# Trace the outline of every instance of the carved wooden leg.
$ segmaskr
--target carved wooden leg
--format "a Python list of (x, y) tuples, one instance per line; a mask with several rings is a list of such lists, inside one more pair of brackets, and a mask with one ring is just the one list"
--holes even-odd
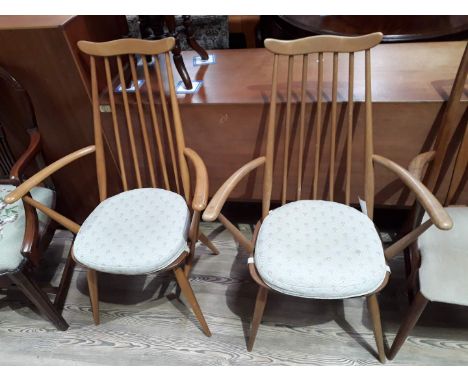
[(409, 311), (402, 324), (393, 343), (389, 352), (388, 358), (392, 360), (396, 355), (406, 340), (410, 332), (414, 327), (425, 308), (428, 302), (428, 301), (419, 291), (414, 298), (412, 305), (410, 307)]
[(94, 321), (95, 325), (99, 325), (100, 321), (99, 310), (98, 284), (97, 272), (91, 269), (87, 269), (87, 278), (90, 298)]
[(200, 324), (205, 335), (209, 337), (211, 336), (211, 333), (194, 293), (190, 284), (182, 268), (178, 267), (174, 269), (174, 273), (178, 284), (180, 286), (181, 290), (185, 297), (188, 301), (196, 317)]
[(219, 253), (219, 251), (213, 243), (209, 240), (207, 236), (200, 232), (198, 237), (199, 239), (203, 244), (209, 248), (214, 255), (218, 255)]
[(209, 56), (205, 49), (200, 46), (194, 37), (194, 34), (192, 26), (192, 20), (191, 16), (182, 16), (183, 20), (183, 23), (187, 40), (189, 46), (199, 54), (202, 60), (208, 60)]
[(55, 307), (60, 311), (64, 310), (63, 309), (66, 298), (70, 285), (73, 274), (74, 269), (76, 264), (71, 254), (71, 249), (70, 249), (62, 275), (56, 296), (55, 295), (54, 303)]
[(62, 316), (57, 310), (49, 299), (46, 293), (42, 291), (35, 281), (23, 270), (22, 270), (8, 276), (11, 281), (17, 285), (18, 287), (26, 296), (38, 309), (40, 313), (47, 317), (54, 325), (59, 330), (63, 331), (67, 330), (69, 326)]
[(252, 321), (247, 349), (249, 352), (252, 351), (253, 347), (255, 341), (259, 326), (261, 322), (266, 304), (268, 295), (268, 291), (266, 288), (259, 286), (256, 301), (254, 313)]
[(372, 295), (367, 296), (367, 300), (368, 306), (373, 324), (373, 328), (378, 352), (379, 359), (381, 363), (385, 363), (386, 359), (384, 347), (383, 335), (382, 330), (379, 305), (376, 293)]
[(180, 42), (178, 34), (176, 32), (176, 27), (175, 16), (165, 16), (166, 25), (170, 33), (175, 39), (175, 44), (172, 50), (174, 63), (179, 74), (183, 82), (186, 89), (192, 89), (192, 83), (189, 75), (185, 66), (181, 52)]

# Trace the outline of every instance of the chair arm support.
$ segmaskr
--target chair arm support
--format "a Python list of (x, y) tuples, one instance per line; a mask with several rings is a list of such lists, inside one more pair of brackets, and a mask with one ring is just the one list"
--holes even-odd
[(24, 169), (29, 163), (37, 154), (39, 152), (40, 148), (41, 137), (39, 133), (36, 129), (32, 129), (28, 131), (30, 135), (30, 139), (28, 147), (26, 150), (14, 164), (10, 171), (10, 176), (15, 177), (13, 178), (19, 179), (21, 174)]
[(213, 197), (204, 212), (203, 217), (203, 221), (212, 221), (216, 220), (219, 215), (221, 210), (227, 199), (232, 191), (236, 186), (245, 176), (258, 167), (265, 164), (266, 158), (262, 156), (253, 160), (249, 162), (243, 166), (232, 175), (219, 189)]
[(14, 190), (7, 195), (4, 199), (5, 203), (10, 204), (15, 202), (21, 198), (25, 195), (34, 187), (41, 183), (45, 179), (63, 167), (76, 160), (84, 156), (95, 152), (95, 146), (93, 145), (81, 149), (74, 152), (60, 159), (48, 166), (43, 169), (21, 184)]
[(42, 212), (53, 220), (60, 224), (64, 227), (69, 230), (74, 234), (78, 233), (80, 229), (80, 225), (76, 223), (50, 208), (28, 196), (24, 196), (23, 201)]
[[(25, 230), (23, 238), (21, 253), (25, 256), (32, 254), (36, 246), (39, 235), (39, 226), (38, 217), (36, 211), (33, 207), (23, 200), (23, 204), (25, 213)], [(30, 197), (30, 195), (27, 196)]]
[(187, 158), (189, 158), (195, 169), (196, 176), (195, 189), (193, 198), (192, 203), (192, 208), (196, 211), (203, 211), (207, 205), (209, 190), (209, 182), (207, 170), (205, 165), (203, 161), (197, 153), (193, 150), (189, 148), (185, 148), (184, 153)]
[(425, 169), (429, 162), (432, 161), (435, 155), (435, 151), (430, 151), (419, 154), (414, 158), (413, 158), (408, 167), (408, 170), (411, 175), (418, 180), (421, 180)]
[(372, 157), (374, 162), (378, 163), (397, 175), (410, 190), (415, 193), (417, 199), (429, 215), (434, 224), (440, 229), (445, 230), (452, 229), (453, 223), (450, 217), (443, 207), (431, 192), (418, 180), (414, 177), (405, 169), (394, 162), (384, 157), (374, 154)]

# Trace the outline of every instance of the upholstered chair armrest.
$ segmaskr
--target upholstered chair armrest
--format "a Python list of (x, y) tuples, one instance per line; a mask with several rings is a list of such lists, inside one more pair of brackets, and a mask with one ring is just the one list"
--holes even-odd
[(32, 129), (28, 131), (30, 135), (30, 139), (28, 147), (26, 150), (14, 164), (10, 171), (10, 176), (14, 177), (15, 179), (19, 179), (22, 172), (27, 167), (31, 160), (35, 158), (38, 153), (40, 149), (41, 138), (39, 133), (36, 129)]
[(415, 157), (410, 163), (408, 167), (408, 170), (411, 175), (418, 180), (421, 180), (426, 167), (429, 163), (433, 159), (435, 155), (435, 151), (429, 151), (420, 154)]
[(18, 186), (18, 187), (7, 195), (4, 199), (5, 203), (10, 204), (15, 202), (27, 194), (32, 188), (36, 186), (42, 182), (48, 177), (63, 167), (76, 160), (91, 153), (95, 152), (95, 146), (93, 145), (81, 149), (74, 152), (60, 159), (48, 166), (41, 170)]
[(0, 185), (11, 185), (18, 186), (20, 183), (18, 179), (9, 177), (4, 177), (0, 178)]
[(435, 197), (419, 180), (414, 177), (405, 169), (394, 162), (384, 157), (373, 154), (373, 161), (383, 166), (397, 175), (410, 190), (415, 193), (417, 199), (422, 206), (429, 215), (431, 220), (439, 229), (448, 230), (452, 228), (453, 224), (452, 220), (449, 215), (444, 209), (443, 207)]
[(185, 148), (184, 151), (185, 156), (190, 160), (193, 165), (195, 169), (196, 176), (194, 196), (192, 202), (192, 208), (196, 211), (203, 211), (207, 205), (209, 190), (209, 182), (207, 170), (205, 165), (203, 161), (197, 153), (193, 150), (189, 148)]
[(203, 220), (208, 221), (213, 221), (217, 219), (220, 213), (222, 208), (226, 201), (232, 191), (241, 180), (252, 171), (265, 163), (266, 159), (265, 157), (259, 157), (249, 162), (243, 166), (232, 175), (219, 189), (213, 197), (205, 210), (203, 214)]

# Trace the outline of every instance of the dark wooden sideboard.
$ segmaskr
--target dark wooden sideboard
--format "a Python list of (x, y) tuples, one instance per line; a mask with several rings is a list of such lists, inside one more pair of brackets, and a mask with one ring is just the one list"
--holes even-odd
[[(93, 144), (92, 114), (87, 64), (85, 57), (79, 54), (76, 42), (82, 39), (97, 41), (103, 41), (120, 38), (129, 32), (125, 16), (0, 16), (0, 65), (6, 68), (28, 90), (34, 105), (42, 138), (43, 151), (46, 163), (50, 163), (80, 148)], [(94, 156), (81, 159), (53, 175), (53, 179), (58, 195), (58, 207), (60, 211), (81, 222), (96, 205), (98, 198)]]
[(321, 15), (294, 15), (274, 16), (261, 16), (259, 25), (260, 33), (263, 39), (270, 37), (281, 39), (291, 39), (314, 35), (333, 34), (333, 35), (352, 36), (380, 31), (384, 34), (383, 43), (427, 41), (456, 41), (468, 38), (468, 16), (464, 15)]

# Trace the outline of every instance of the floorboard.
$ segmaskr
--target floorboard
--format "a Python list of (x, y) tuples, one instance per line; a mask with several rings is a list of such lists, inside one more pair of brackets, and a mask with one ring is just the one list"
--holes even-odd
[[(372, 328), (364, 298), (356, 298), (343, 301), (309, 300), (274, 294), (270, 294), (263, 321), (260, 327), (254, 349), (251, 353), (246, 351), (246, 337), (256, 295), (256, 286), (251, 279), (246, 266), (247, 254), (239, 248), (229, 233), (216, 223), (202, 223), (202, 229), (221, 251), (219, 256), (212, 255), (206, 247), (199, 245), (191, 279), (194, 290), (213, 334), (211, 338), (204, 337), (195, 318), (183, 299), (178, 297), (175, 282), (171, 274), (139, 276), (121, 276), (101, 274), (99, 278), (101, 318), (101, 326), (93, 325), (85, 273), (81, 268), (76, 268), (65, 304), (64, 316), (71, 326), (67, 332), (60, 332), (35, 312), (18, 290), (10, 290), (0, 296), (0, 365), (271, 365), (378, 365)], [(419, 323), (395, 360), (386, 365), (468, 365), (468, 308), (431, 303), (421, 318)], [(384, 330), (387, 344), (391, 343), (408, 306), (403, 283), (403, 261), (399, 259), (392, 262), (392, 276), (388, 287), (379, 295)], [(57, 231), (37, 276), (43, 284), (57, 285), (72, 238), (66, 231)], [(250, 235), (253, 226), (244, 223), (240, 228)]]

